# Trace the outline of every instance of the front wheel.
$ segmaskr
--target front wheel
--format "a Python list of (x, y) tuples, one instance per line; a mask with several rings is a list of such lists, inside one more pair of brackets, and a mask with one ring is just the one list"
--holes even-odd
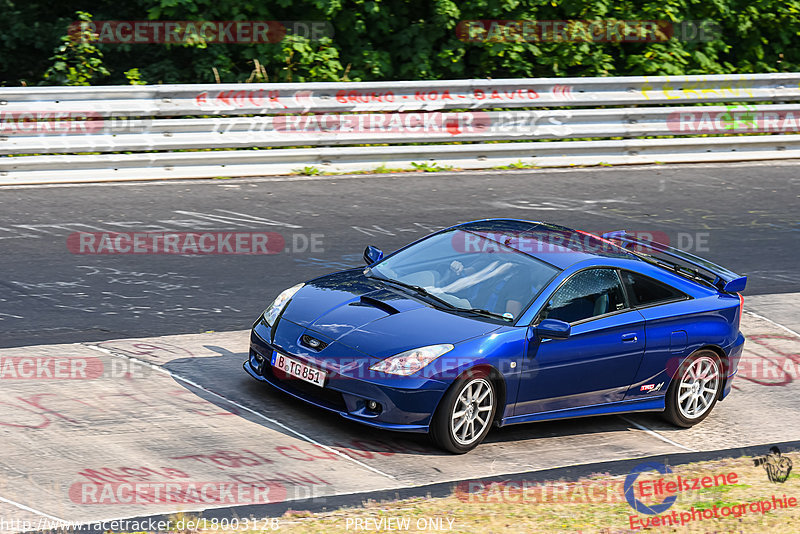
[(679, 427), (690, 427), (698, 423), (707, 417), (716, 403), (723, 383), (722, 378), (722, 366), (719, 356), (712, 351), (703, 350), (689, 356), (680, 367), (672, 381), (666, 395), (666, 408), (664, 415), (667, 420)]
[(433, 441), (444, 450), (459, 454), (467, 452), (476, 447), (488, 434), (495, 414), (497, 401), (495, 387), (487, 374), (481, 371), (470, 371), (458, 378), (444, 396), (433, 418), (430, 430)]

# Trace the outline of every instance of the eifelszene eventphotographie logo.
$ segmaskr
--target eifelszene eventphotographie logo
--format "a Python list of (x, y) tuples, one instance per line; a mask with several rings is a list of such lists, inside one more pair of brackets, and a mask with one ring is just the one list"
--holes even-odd
[(634, 467), (628, 475), (625, 480), (623, 488), (625, 497), (630, 506), (639, 513), (654, 515), (660, 514), (670, 508), (675, 502), (677, 498), (677, 494), (668, 494), (660, 503), (652, 504), (646, 504), (636, 497), (635, 488), (637, 479), (641, 473), (655, 471), (663, 475), (667, 475), (672, 473), (671, 469), (663, 464), (655, 462), (645, 462)]

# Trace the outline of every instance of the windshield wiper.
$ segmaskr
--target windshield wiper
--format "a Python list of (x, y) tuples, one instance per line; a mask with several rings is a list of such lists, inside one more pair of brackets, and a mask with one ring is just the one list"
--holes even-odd
[(421, 296), (426, 297), (446, 306), (450, 310), (501, 319), (505, 321), (511, 321), (514, 319), (504, 315), (480, 308), (464, 308), (456, 306), (449, 302), (427, 291), (423, 287), (388, 278), (377, 276), (370, 272), (367, 277), (409, 289)]
[(483, 309), (477, 308), (455, 308), (461, 311), (472, 313), (479, 315), (502, 319), (506, 321), (512, 321), (514, 317), (509, 317), (498, 313)]
[(374, 279), (409, 289), (421, 296), (429, 298), (452, 309), (461, 309), (454, 306), (445, 300), (432, 294), (420, 286), (415, 285), (392, 279), (381, 277), (371, 273), (366, 276)]
[(459, 312), (470, 313), (477, 315), (481, 315), (485, 317), (490, 317), (507, 321), (513, 321), (514, 317), (508, 317), (502, 314), (480, 308), (461, 308), (429, 292), (423, 287), (412, 284), (408, 284), (399, 280), (394, 280), (380, 276), (376, 276), (370, 270), (368, 277), (412, 290), (415, 293), (421, 296), (426, 297), (446, 306), (448, 309)]

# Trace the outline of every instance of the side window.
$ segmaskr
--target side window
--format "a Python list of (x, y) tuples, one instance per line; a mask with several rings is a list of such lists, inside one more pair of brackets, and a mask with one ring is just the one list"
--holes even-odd
[(633, 301), (632, 304), (645, 306), (665, 302), (684, 299), (687, 296), (682, 292), (666, 284), (640, 274), (629, 271), (623, 271), (623, 279), (626, 286)]
[(582, 271), (574, 275), (556, 291), (541, 314), (541, 319), (550, 318), (572, 323), (620, 310), (626, 308), (625, 298), (620, 279), (615, 269), (603, 268), (596, 268)]

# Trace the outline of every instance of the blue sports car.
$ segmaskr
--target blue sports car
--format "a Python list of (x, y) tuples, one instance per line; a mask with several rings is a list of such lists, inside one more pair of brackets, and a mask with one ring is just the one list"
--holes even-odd
[(745, 340), (739, 329), (746, 278), (694, 255), (620, 231), (598, 236), (552, 224), (509, 219), (493, 219), (464, 223), (436, 232), (385, 257), (380, 250), (369, 245), (363, 254), (367, 266), (326, 275), (284, 290), (254, 323), (246, 372), (256, 379), (301, 400), (363, 424), (389, 430), (428, 433), (437, 445), (456, 454), (469, 451), (482, 441), (493, 426), (623, 412), (658, 411), (674, 424), (685, 428), (702, 421), (729, 392)]

